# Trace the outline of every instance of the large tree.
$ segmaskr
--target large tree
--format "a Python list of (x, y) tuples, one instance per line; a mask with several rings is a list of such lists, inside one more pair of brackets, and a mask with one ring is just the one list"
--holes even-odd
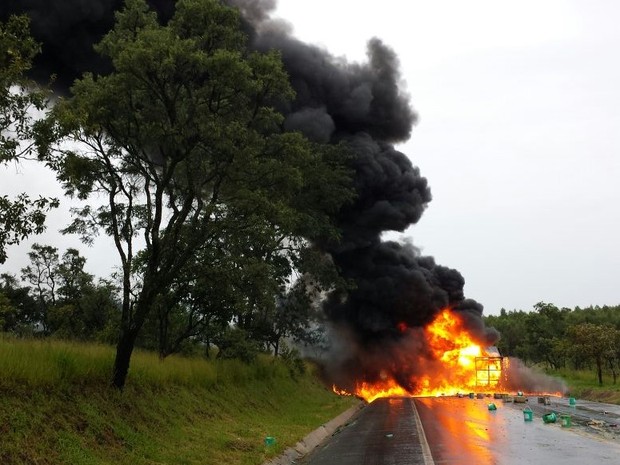
[[(589, 323), (582, 323), (568, 328), (568, 335), (570, 339), (570, 351), (574, 357), (584, 357), (594, 362), (596, 367), (597, 378), (600, 386), (603, 384), (603, 367), (606, 360), (614, 360), (618, 352), (617, 346), (620, 339), (618, 330), (608, 325), (600, 325)], [(614, 383), (616, 374), (614, 368)]]
[[(304, 230), (320, 236), (335, 234), (328, 217), (349, 194), (346, 171), (337, 163), (334, 149), (310, 145), (300, 134), (281, 131), (283, 117), (274, 108), (294, 96), (278, 54), (249, 52), (240, 28), (239, 13), (215, 0), (179, 0), (174, 17), (162, 26), (143, 0), (127, 0), (125, 9), (117, 15), (116, 25), (97, 48), (113, 64), (113, 72), (105, 76), (86, 75), (73, 86), (72, 97), (57, 105), (47, 134), (55, 143), (41, 137), (41, 148), (68, 193), (91, 202), (81, 210), (66, 231), (82, 233), (87, 240), (99, 229), (112, 236), (121, 262), (122, 288), (122, 317), (112, 381), (118, 389), (124, 386), (134, 345), (148, 314), (167, 298), (176, 279), (185, 274), (196, 257), (213, 248), (226, 247), (226, 241), (253, 236), (257, 228), (271, 228), (271, 234), (282, 242), (300, 240)], [(93, 203), (100, 198), (105, 201), (98, 209)]]
[[(0, 165), (18, 161), (31, 155), (37, 117), (45, 110), (47, 103), (47, 94), (26, 77), (26, 73), (31, 67), (33, 59), (39, 50), (39, 46), (29, 35), (29, 20), (25, 17), (12, 17), (4, 24), (0, 23)], [(6, 260), (6, 246), (18, 243), (29, 236), (43, 231), (46, 212), (58, 205), (57, 199), (49, 199), (41, 197), (34, 199), (23, 193), (13, 197), (0, 192), (0, 264)]]

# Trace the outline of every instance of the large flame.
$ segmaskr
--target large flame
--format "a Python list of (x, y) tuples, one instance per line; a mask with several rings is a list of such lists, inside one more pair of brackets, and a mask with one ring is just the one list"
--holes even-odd
[[(412, 355), (416, 363), (426, 368), (425, 373), (400, 382), (385, 371), (381, 372), (380, 379), (372, 382), (362, 381), (357, 383), (353, 392), (349, 392), (334, 386), (334, 393), (355, 395), (371, 402), (378, 397), (455, 395), (459, 393), (478, 392), (486, 392), (499, 386), (502, 369), (502, 359), (494, 354), (487, 353), (472, 337), (466, 329), (461, 318), (449, 309), (445, 309), (423, 330), (422, 335), (428, 351), (424, 356)], [(410, 331), (400, 323), (397, 327), (404, 337), (419, 337), (419, 332)]]

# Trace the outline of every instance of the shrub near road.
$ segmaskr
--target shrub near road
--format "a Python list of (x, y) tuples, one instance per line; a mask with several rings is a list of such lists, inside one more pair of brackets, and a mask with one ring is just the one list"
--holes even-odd
[[(115, 353), (110, 347), (59, 342), (0, 339), (0, 464), (259, 464), (353, 404), (353, 399), (335, 396), (317, 381), (310, 371), (292, 376), (288, 366), (280, 360), (264, 357), (249, 365), (234, 361), (214, 361), (172, 357), (161, 363), (155, 354), (137, 352), (130, 380), (123, 393), (109, 387), (109, 368)], [(276, 446), (264, 447), (265, 436), (275, 436)]]

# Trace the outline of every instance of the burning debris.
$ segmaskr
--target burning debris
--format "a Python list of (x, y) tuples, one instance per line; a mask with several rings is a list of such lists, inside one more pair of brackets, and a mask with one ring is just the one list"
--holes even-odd
[[(330, 330), (332, 348), (323, 362), (326, 377), (342, 392), (353, 393), (369, 400), (384, 395), (428, 395), (486, 388), (496, 385), (501, 374), (501, 358), (482, 349), (494, 345), (500, 335), (493, 329), (485, 327), (482, 317), (483, 306), (463, 295), (464, 279), (458, 271), (436, 264), (432, 257), (422, 255), (414, 245), (381, 240), (385, 231), (404, 231), (419, 220), (432, 197), (427, 181), (406, 155), (395, 149), (393, 144), (406, 141), (417, 118), (407, 95), (402, 89), (398, 58), (392, 50), (375, 37), (368, 42), (368, 63), (346, 63), (318, 47), (303, 43), (292, 36), (288, 25), (269, 19), (275, 1), (226, 0), (244, 14), (246, 30), (254, 48), (260, 50), (279, 49), (297, 95), (290, 107), (283, 109), (286, 129), (300, 131), (314, 141), (335, 143), (346, 142), (353, 153), (351, 161), (357, 198), (339, 212), (336, 221), (343, 234), (338, 243), (317, 241), (317, 246), (332, 257), (344, 278), (354, 284), (352, 290), (330, 294), (323, 306)], [(38, 76), (58, 75), (57, 86), (66, 87), (84, 71), (104, 72), (108, 66), (93, 52), (92, 47), (112, 25), (114, 11), (121, 7), (122, 0), (7, 0), (0, 7), (0, 20), (12, 13), (27, 13), (32, 19), (33, 34), (43, 45), (43, 52), (37, 64)], [(148, 0), (162, 21), (167, 21), (174, 9), (175, 0)]]

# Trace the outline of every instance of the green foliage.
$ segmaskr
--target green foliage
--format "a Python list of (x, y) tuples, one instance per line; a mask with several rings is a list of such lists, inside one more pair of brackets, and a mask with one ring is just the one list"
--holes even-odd
[[(0, 23), (0, 164), (19, 161), (32, 153), (33, 143), (37, 129), (37, 121), (47, 104), (47, 93), (28, 80), (25, 74), (30, 69), (33, 59), (39, 51), (39, 46), (29, 35), (29, 20), (26, 16), (10, 17), (6, 23)], [(42, 198), (32, 199), (24, 193), (12, 198), (5, 195), (0, 196), (0, 264), (6, 261), (6, 247), (20, 242), (31, 235), (40, 233), (45, 229), (44, 224), (46, 214), (49, 210), (58, 207), (58, 200)]]
[(95, 283), (92, 275), (83, 271), (86, 261), (76, 249), (69, 248), (60, 258), (56, 248), (34, 243), (29, 254), (30, 264), (22, 270), (22, 279), (31, 287), (22, 287), (13, 276), (1, 275), (5, 283), (0, 284), (0, 293), (5, 295), (13, 309), (11, 320), (5, 322), (4, 331), (22, 335), (36, 333), (69, 339), (94, 340), (110, 342), (110, 334), (118, 331), (118, 321), (119, 307), (116, 287), (103, 279)]
[(616, 380), (616, 373), (615, 369), (620, 355), (620, 330), (606, 325), (597, 325), (590, 323), (582, 323), (570, 327), (567, 333), (571, 343), (567, 348), (569, 354), (575, 357), (592, 360), (595, 362), (599, 384), (603, 385), (603, 366), (605, 361), (608, 361), (610, 366), (613, 370), (614, 384)]
[(45, 224), (46, 214), (50, 209), (57, 208), (59, 204), (58, 199), (51, 199), (40, 197), (36, 199), (32, 199), (27, 195), (22, 193), (12, 199), (5, 195), (0, 196), (0, 263), (4, 263), (7, 257), (6, 252), (6, 246), (17, 244), (23, 240), (34, 234), (41, 234), (45, 229)]
[[(283, 116), (275, 110), (294, 96), (280, 57), (276, 52), (259, 53), (247, 50), (238, 12), (215, 0), (179, 0), (173, 19), (161, 26), (144, 0), (128, 0), (114, 27), (96, 48), (113, 63), (114, 72), (105, 76), (86, 75), (73, 85), (71, 97), (59, 103), (38, 138), (41, 155), (56, 172), (67, 193), (89, 201), (65, 231), (79, 233), (87, 242), (101, 230), (113, 238), (120, 259), (123, 303), (114, 384), (123, 387), (132, 350), (145, 324), (157, 328), (161, 355), (178, 350), (183, 338), (212, 337), (202, 333), (232, 315), (239, 328), (254, 335), (263, 314), (274, 314), (276, 295), (285, 289), (294, 270), (304, 274), (305, 256), (312, 239), (337, 237), (338, 233), (330, 217), (351, 195), (350, 178), (345, 166), (344, 148), (312, 144), (299, 133), (282, 132)], [(200, 278), (205, 274), (218, 277), (217, 287)], [(223, 306), (217, 293), (222, 290), (232, 301)], [(195, 293), (213, 299), (196, 306)], [(218, 334), (225, 345), (230, 335)], [(95, 205), (104, 193), (106, 204)]]
[(4, 293), (0, 292), (0, 331), (6, 332), (10, 328), (15, 326), (15, 321), (17, 318), (17, 310), (12, 304), (8, 297)]
[(292, 378), (296, 379), (306, 373), (306, 367), (305, 363), (301, 357), (299, 350), (295, 348), (291, 348), (283, 343), (280, 356), (286, 365)]
[(23, 142), (28, 143), (33, 139), (35, 118), (33, 112), (45, 110), (47, 102), (47, 94), (37, 88), (26, 76), (26, 72), (30, 70), (34, 57), (39, 53), (40, 47), (29, 35), (29, 19), (25, 16), (13, 16), (4, 24), (0, 23), (0, 164), (15, 160), (31, 152), (32, 145), (22, 146)]
[(577, 307), (573, 310), (566, 308), (560, 309), (551, 304), (540, 302), (534, 306), (534, 312), (515, 311), (507, 312), (503, 309), (499, 316), (486, 317), (486, 324), (500, 330), (501, 336), (498, 346), (503, 355), (518, 357), (529, 363), (543, 364), (554, 371), (569, 367), (574, 370), (594, 369), (599, 385), (603, 384), (605, 374), (610, 375), (615, 385), (620, 369), (620, 306), (612, 307), (591, 307), (583, 309)]
[(3, 322), (2, 331), (11, 333), (22, 336), (30, 335), (34, 332), (36, 324), (41, 320), (37, 303), (31, 294), (29, 288), (21, 287), (14, 276), (7, 274), (2, 274), (0, 277), (0, 293), (2, 302)]
[(237, 359), (247, 363), (254, 361), (258, 355), (259, 349), (257, 342), (249, 337), (245, 331), (239, 328), (232, 328), (228, 327), (214, 341), (218, 348), (218, 358), (225, 359)]

